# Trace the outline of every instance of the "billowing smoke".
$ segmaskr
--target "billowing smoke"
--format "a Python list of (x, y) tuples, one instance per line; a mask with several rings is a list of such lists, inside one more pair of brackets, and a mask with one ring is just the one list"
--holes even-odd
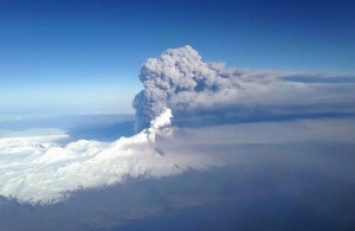
[(276, 72), (265, 72), (251, 71), (239, 69), (226, 69), (224, 63), (207, 63), (203, 62), (198, 52), (188, 45), (175, 49), (169, 49), (163, 52), (160, 57), (148, 59), (141, 69), (140, 78), (144, 85), (144, 90), (137, 95), (134, 100), (133, 105), (136, 110), (136, 131), (149, 127), (150, 120), (159, 115), (165, 107), (172, 109), (175, 117), (180, 112), (186, 115), (197, 110), (213, 108), (213, 110), (224, 108), (230, 108), (238, 104), (242, 104), (259, 94), (268, 91), (261, 86), (267, 84), (281, 74)]
[(204, 63), (196, 50), (188, 45), (178, 49), (169, 49), (162, 53), (161, 57), (148, 59), (141, 69), (140, 79), (144, 85), (144, 89), (135, 97), (133, 105), (136, 110), (137, 121), (136, 126), (137, 131), (149, 127), (149, 122), (155, 117), (160, 114), (163, 109), (167, 107), (175, 110), (178, 108), (186, 108), (197, 97), (201, 98), (202, 94), (197, 94), (202, 92), (207, 95), (213, 95), (222, 90), (238, 87), (238, 83), (226, 73), (219, 72), (224, 68), (219, 64), (208, 64)]
[[(134, 100), (133, 105), (136, 110), (136, 132), (148, 127), (150, 122), (166, 108), (170, 108), (173, 113), (175, 120), (184, 120), (196, 117), (195, 122), (209, 123), (213, 120), (226, 121), (234, 118), (241, 121), (248, 119), (254, 119), (291, 116), (296, 117), (300, 115), (313, 117), (319, 114), (338, 112), (343, 113), (354, 112), (353, 99), (354, 101), (353, 87), (339, 84), (322, 84), (330, 76), (305, 73), (297, 73), (274, 71), (262, 71), (242, 69), (227, 69), (223, 63), (204, 63), (197, 51), (188, 45), (180, 48), (166, 50), (157, 58), (151, 58), (146, 61), (141, 68), (140, 79), (144, 86), (144, 90), (137, 94)], [(317, 80), (319, 84), (308, 84), (306, 79)], [(202, 120), (207, 116), (207, 121)]]

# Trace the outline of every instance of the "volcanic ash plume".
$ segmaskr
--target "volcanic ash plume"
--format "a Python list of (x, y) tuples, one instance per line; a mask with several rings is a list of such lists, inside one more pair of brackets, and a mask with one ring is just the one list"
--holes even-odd
[(136, 132), (148, 127), (151, 120), (161, 113), (164, 108), (171, 108), (173, 111), (185, 109), (196, 102), (223, 89), (230, 88), (234, 88), (238, 85), (228, 78), (228, 73), (224, 69), (223, 65), (212, 63), (209, 64), (202, 62), (198, 52), (188, 45), (177, 49), (169, 49), (162, 53), (161, 57), (148, 59), (141, 69), (140, 78), (144, 85), (144, 90), (137, 95), (134, 100), (133, 105), (136, 110)]
[[(215, 121), (233, 121), (253, 119), (271, 119), (288, 117), (293, 118), (299, 116), (300, 112), (305, 116), (312, 116), (319, 114), (338, 112), (353, 113), (352, 107), (354, 98), (353, 89), (350, 85), (328, 84), (308, 84), (300, 80), (310, 78), (308, 73), (289, 73), (277, 71), (238, 69), (239, 68), (226, 69), (224, 64), (218, 63), (204, 63), (196, 50), (188, 45), (177, 49), (168, 49), (157, 58), (151, 58), (146, 61), (141, 68), (140, 79), (144, 86), (144, 90), (137, 94), (134, 100), (133, 105), (136, 110), (136, 132), (149, 127), (152, 120), (166, 108), (171, 108), (176, 124), (188, 120), (194, 123), (203, 121), (208, 123)], [(312, 76), (320, 82), (325, 81), (324, 74), (317, 76)], [(298, 100), (300, 99), (313, 99), (311, 100)]]

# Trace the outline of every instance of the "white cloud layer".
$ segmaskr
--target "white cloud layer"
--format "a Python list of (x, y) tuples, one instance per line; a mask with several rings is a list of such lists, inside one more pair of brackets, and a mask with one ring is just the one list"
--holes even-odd
[(31, 203), (53, 203), (64, 199), (68, 192), (80, 189), (109, 185), (121, 182), (127, 177), (145, 176), (150, 177), (159, 177), (177, 174), (191, 168), (202, 169), (215, 164), (207, 159), (200, 159), (194, 156), (180, 154), (164, 153), (156, 148), (155, 142), (156, 136), (163, 136), (168, 137), (170, 129), (165, 127), (170, 123), (171, 111), (167, 109), (162, 115), (152, 122), (152, 127), (132, 137), (128, 138), (123, 137), (111, 143), (83, 140), (70, 143), (62, 147), (55, 143), (60, 139), (67, 137), (63, 135), (58, 135), (0, 138), (0, 195), (10, 198), (15, 198), (21, 201)]
[(83, 189), (105, 186), (123, 182), (127, 176), (133, 178), (140, 177), (156, 178), (180, 174), (190, 169), (201, 170), (212, 167), (225, 165), (239, 159), (238, 145), (253, 145), (280, 144), (285, 145), (301, 143), (317, 144), (321, 145), (335, 143), (341, 144), (354, 143), (355, 131), (355, 119), (306, 120), (283, 122), (264, 122), (230, 125), (208, 127), (196, 129), (171, 127), (169, 125), (170, 110), (166, 110), (157, 120), (153, 121), (151, 127), (132, 137), (128, 138), (123, 137), (113, 142), (104, 142), (84, 140), (69, 143), (63, 146), (59, 145), (60, 141), (69, 137), (62, 135), (53, 135), (0, 138), (0, 195), (33, 204), (38, 203), (44, 204), (55, 203), (64, 199), (73, 191)]

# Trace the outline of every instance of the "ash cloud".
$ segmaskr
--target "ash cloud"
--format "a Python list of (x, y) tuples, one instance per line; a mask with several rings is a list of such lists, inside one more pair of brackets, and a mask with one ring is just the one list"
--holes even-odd
[[(223, 63), (205, 63), (195, 49), (188, 45), (180, 48), (166, 50), (159, 57), (148, 59), (141, 68), (140, 79), (144, 86), (144, 90), (137, 94), (134, 100), (133, 105), (136, 110), (136, 132), (148, 127), (151, 120), (162, 112), (163, 108), (169, 108), (173, 111), (175, 123), (190, 124), (196, 123), (208, 124), (212, 121), (229, 121), (233, 123), (242, 121), (272, 120), (289, 119), (327, 116), (332, 115), (354, 114), (355, 86), (344, 82), (344, 78), (340, 78), (337, 83), (335, 76), (329, 83), (329, 75), (310, 73), (300, 73), (239, 69), (227, 69)], [(354, 77), (346, 77), (348, 83), (353, 83)]]
[(144, 85), (144, 89), (135, 97), (133, 105), (136, 110), (136, 116), (137, 120), (136, 127), (137, 131), (148, 127), (150, 122), (155, 116), (159, 115), (165, 107), (174, 109), (181, 108), (186, 108), (194, 96), (200, 96), (202, 91), (208, 95), (213, 95), (223, 89), (234, 88), (238, 87), (237, 82), (232, 82), (233, 79), (220, 76), (219, 71), (220, 68), (218, 64), (209, 64), (203, 63), (198, 53), (190, 46), (185, 46), (178, 49), (169, 49), (162, 53), (161, 57), (148, 59), (141, 69), (140, 79)]

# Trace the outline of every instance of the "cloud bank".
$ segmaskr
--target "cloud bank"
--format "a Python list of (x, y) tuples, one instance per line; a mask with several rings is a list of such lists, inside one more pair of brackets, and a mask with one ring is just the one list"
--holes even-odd
[(140, 176), (153, 177), (160, 177), (178, 174), (190, 168), (202, 169), (214, 164), (205, 158), (201, 160), (194, 156), (174, 154), (166, 154), (157, 149), (156, 138), (162, 136), (168, 138), (170, 131), (170, 122), (171, 112), (167, 109), (151, 123), (151, 127), (132, 137), (128, 138), (123, 137), (111, 143), (83, 140), (69, 143), (63, 147), (58, 145), (58, 141), (67, 136), (51, 136), (13, 137), (0, 139), (0, 182), (0, 194), (8, 198), (14, 198), (20, 201), (34, 204), (38, 203), (43, 204), (54, 203), (66, 198), (69, 192), (81, 189), (110, 185), (121, 182), (128, 177), (136, 178)]

